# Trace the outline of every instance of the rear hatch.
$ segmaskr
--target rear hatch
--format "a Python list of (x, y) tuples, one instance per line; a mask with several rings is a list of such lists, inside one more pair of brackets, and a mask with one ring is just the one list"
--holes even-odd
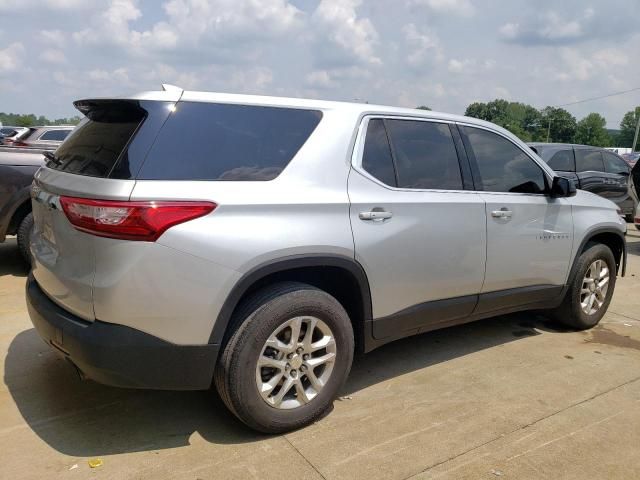
[(88, 321), (94, 320), (92, 289), (95, 271), (95, 253), (97, 237), (81, 232), (72, 225), (63, 210), (62, 197), (114, 200), (128, 200), (135, 183), (135, 175), (158, 131), (171, 111), (172, 102), (125, 100), (86, 100), (74, 103), (86, 117), (49, 159), (46, 165), (37, 172), (32, 189), (34, 228), (31, 244), (33, 259), (33, 274), (40, 287), (55, 302), (72, 313)]

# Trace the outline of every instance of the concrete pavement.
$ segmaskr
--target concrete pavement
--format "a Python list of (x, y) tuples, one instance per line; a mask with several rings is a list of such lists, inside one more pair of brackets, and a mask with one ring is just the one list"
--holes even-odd
[[(613, 302), (601, 325), (589, 332), (564, 332), (541, 316), (530, 313), (492, 319), (417, 336), (388, 345), (357, 360), (343, 395), (330, 415), (306, 429), (283, 436), (264, 437), (247, 430), (227, 412), (215, 394), (204, 392), (162, 392), (121, 390), (83, 381), (36, 336), (26, 312), (23, 294), (26, 271), (20, 263), (14, 239), (0, 246), (0, 360), (5, 379), (0, 387), (0, 478), (23, 479), (57, 478), (160, 479), (274, 478), (319, 479), (544, 478), (640, 478), (640, 231), (630, 228), (628, 276), (619, 280)], [(90, 470), (86, 460), (101, 457), (103, 466)]]

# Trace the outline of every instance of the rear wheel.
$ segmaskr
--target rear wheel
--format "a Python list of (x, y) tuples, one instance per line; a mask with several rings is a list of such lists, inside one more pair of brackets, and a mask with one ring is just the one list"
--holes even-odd
[(577, 261), (576, 274), (561, 305), (554, 312), (554, 317), (560, 322), (570, 327), (582, 330), (596, 326), (608, 309), (614, 291), (616, 280), (616, 268), (615, 259), (609, 247), (602, 244), (592, 244), (581, 254)]
[(227, 407), (242, 421), (253, 429), (267, 433), (281, 433), (302, 427), (316, 420), (328, 411), (348, 375), (353, 358), (354, 341), (351, 323), (345, 310), (334, 297), (310, 285), (294, 282), (285, 282), (261, 290), (245, 301), (234, 316), (232, 326), (235, 330), (224, 347), (216, 368), (215, 379), (216, 386)]
[(31, 264), (31, 256), (29, 247), (29, 243), (34, 224), (33, 215), (34, 214), (30, 213), (23, 218), (18, 227), (17, 234), (17, 243), (21, 254), (25, 261), (29, 264)]

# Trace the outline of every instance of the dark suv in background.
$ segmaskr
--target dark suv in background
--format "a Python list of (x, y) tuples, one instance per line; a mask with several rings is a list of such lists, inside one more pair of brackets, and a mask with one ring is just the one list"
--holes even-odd
[(632, 222), (638, 200), (638, 192), (636, 192), (630, 177), (631, 167), (619, 156), (612, 152), (602, 148), (584, 145), (551, 143), (529, 143), (530, 148), (536, 152), (549, 166), (562, 176), (574, 180), (576, 187), (597, 194), (610, 200), (617, 204), (628, 223)]

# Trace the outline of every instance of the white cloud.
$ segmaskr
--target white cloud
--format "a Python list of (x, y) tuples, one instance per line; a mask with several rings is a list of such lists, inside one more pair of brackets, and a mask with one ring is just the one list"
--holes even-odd
[(170, 0), (162, 6), (169, 18), (169, 23), (179, 32), (186, 36), (205, 37), (237, 37), (256, 36), (261, 38), (284, 34), (299, 24), (301, 14), (300, 10), (285, 0), (212, 0), (208, 1), (196, 0)]
[(306, 85), (313, 88), (320, 88), (324, 89), (331, 88), (336, 86), (336, 82), (332, 78), (330, 74), (327, 70), (315, 70), (306, 75), (305, 80)]
[(52, 64), (63, 64), (67, 62), (67, 60), (64, 54), (61, 50), (55, 49), (46, 49), (39, 54), (39, 59), (45, 62)]
[(470, 0), (413, 0), (413, 3), (419, 5), (423, 5), (437, 12), (442, 12), (455, 14), (465, 16), (472, 16), (475, 12), (475, 8), (473, 4)]
[(0, 50), (0, 75), (7, 73), (15, 72), (17, 70), (21, 67), (23, 57), (25, 52), (25, 48), (21, 42), (15, 42)]
[(560, 53), (564, 66), (556, 75), (559, 80), (567, 82), (576, 80), (585, 81), (594, 78), (604, 77), (604, 75), (611, 72), (611, 69), (624, 67), (629, 64), (629, 58), (626, 53), (618, 49), (612, 48), (599, 49), (591, 53), (587, 53), (583, 51), (573, 48), (566, 47), (561, 49)]
[(321, 45), (325, 37), (334, 45), (338, 47), (352, 59), (365, 64), (380, 64), (381, 60), (376, 52), (376, 46), (378, 42), (378, 33), (369, 18), (362, 18), (358, 16), (356, 8), (361, 5), (362, 0), (322, 0), (311, 17), (316, 29), (317, 39)]
[(66, 33), (60, 30), (42, 30), (40, 33), (40, 41), (46, 45), (50, 47), (54, 47), (61, 48), (65, 46), (66, 42)]
[(520, 21), (504, 23), (498, 30), (503, 40), (513, 43), (525, 45), (547, 45), (570, 44), (595, 38), (610, 29), (609, 25), (598, 20), (594, 9), (590, 7), (580, 12), (572, 10), (562, 16), (558, 11), (551, 10), (527, 17)]
[(435, 34), (418, 29), (415, 24), (411, 23), (404, 26), (402, 30), (406, 42), (409, 47), (409, 52), (406, 58), (408, 64), (414, 67), (418, 67), (423, 66), (427, 63), (434, 60), (442, 60), (443, 55), (439, 39)]
[(448, 61), (447, 68), (450, 73), (473, 74), (482, 71), (491, 71), (495, 66), (496, 62), (492, 59), (488, 59), (483, 61), (479, 61), (476, 59), (471, 59), (465, 58), (460, 60), (453, 58)]
[(81, 9), (91, 7), (91, 2), (87, 0), (22, 0), (18, 1), (6, 0), (2, 0), (0, 3), (0, 11), (17, 11), (33, 9), (48, 10), (60, 10), (58, 11)]

